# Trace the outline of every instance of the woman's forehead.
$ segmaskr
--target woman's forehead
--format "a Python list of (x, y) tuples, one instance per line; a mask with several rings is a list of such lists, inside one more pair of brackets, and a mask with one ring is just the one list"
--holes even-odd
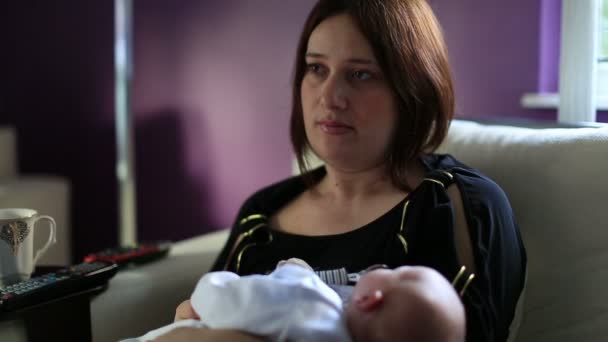
[(307, 49), (307, 54), (312, 54), (327, 58), (334, 58), (348, 60), (368, 60), (376, 63), (372, 48), (370, 44), (358, 28), (351, 16), (347, 14), (340, 14), (328, 18), (323, 21), (314, 29), (309, 38)]

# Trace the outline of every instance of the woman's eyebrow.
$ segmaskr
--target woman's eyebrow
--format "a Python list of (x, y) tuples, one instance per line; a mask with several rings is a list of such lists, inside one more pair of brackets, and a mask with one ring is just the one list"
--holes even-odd
[(327, 59), (327, 56), (323, 54), (314, 52), (307, 52), (304, 57), (317, 58)]
[[(347, 62), (352, 63), (358, 64), (373, 65), (377, 64), (376, 62), (370, 59), (364, 58), (359, 58), (353, 57), (355, 58), (351, 58), (347, 59)], [(305, 57), (313, 58), (328, 59), (327, 55), (315, 52), (306, 52)]]
[(372, 60), (363, 58), (352, 58), (347, 60), (348, 62), (358, 64), (373, 65), (377, 64)]

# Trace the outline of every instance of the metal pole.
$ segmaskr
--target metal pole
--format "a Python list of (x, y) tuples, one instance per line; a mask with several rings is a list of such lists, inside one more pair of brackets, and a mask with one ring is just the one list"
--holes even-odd
[(115, 98), (117, 157), (116, 172), (119, 190), (119, 242), (121, 246), (128, 246), (136, 244), (137, 240), (135, 181), (135, 168), (133, 154), (134, 132), (130, 107), (130, 88), (132, 77), (132, 52), (131, 48), (132, 36), (132, 0), (115, 0)]

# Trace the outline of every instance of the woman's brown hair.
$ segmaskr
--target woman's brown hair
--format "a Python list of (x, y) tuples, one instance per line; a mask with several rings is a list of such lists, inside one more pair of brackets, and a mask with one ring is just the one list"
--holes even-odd
[(323, 20), (336, 15), (345, 13), (351, 16), (371, 45), (375, 55), (398, 101), (398, 116), (396, 129), (386, 153), (386, 159), (390, 170), (393, 183), (400, 188), (410, 190), (406, 180), (406, 168), (424, 153), (434, 151), (445, 138), (454, 110), (454, 98), (453, 87), (446, 49), (441, 29), (430, 7), (425, 0), (320, 0), (312, 10), (306, 21), (298, 44), (293, 85), (293, 100), (290, 126), (292, 143), (301, 172), (306, 176), (307, 183), (311, 184), (305, 155), (311, 148), (305, 132), (301, 99), (301, 85), (306, 72), (305, 56), (309, 38), (312, 32)]

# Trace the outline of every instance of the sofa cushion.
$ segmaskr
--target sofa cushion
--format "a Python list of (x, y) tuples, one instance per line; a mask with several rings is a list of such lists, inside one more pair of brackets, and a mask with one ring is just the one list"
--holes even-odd
[(492, 125), (457, 120), (452, 123), (447, 139), (438, 152), (448, 152), (465, 163), (478, 169), (493, 179), (505, 190), (511, 201), (528, 253), (528, 279), (523, 320), (519, 333), (518, 341), (604, 341), (608, 335), (608, 293), (605, 289), (608, 279), (608, 184), (608, 128), (561, 128), (539, 129)]
[(172, 322), (177, 305), (182, 301), (189, 298), (193, 291), (199, 278), (209, 270), (227, 239), (230, 230), (226, 229), (221, 231), (196, 237), (173, 244), (168, 257), (136, 267), (122, 270), (115, 277), (111, 279), (107, 290), (94, 298), (91, 305), (91, 314), (92, 334), (93, 342), (115, 341), (134, 336), (140, 336), (151, 330), (156, 329)]

